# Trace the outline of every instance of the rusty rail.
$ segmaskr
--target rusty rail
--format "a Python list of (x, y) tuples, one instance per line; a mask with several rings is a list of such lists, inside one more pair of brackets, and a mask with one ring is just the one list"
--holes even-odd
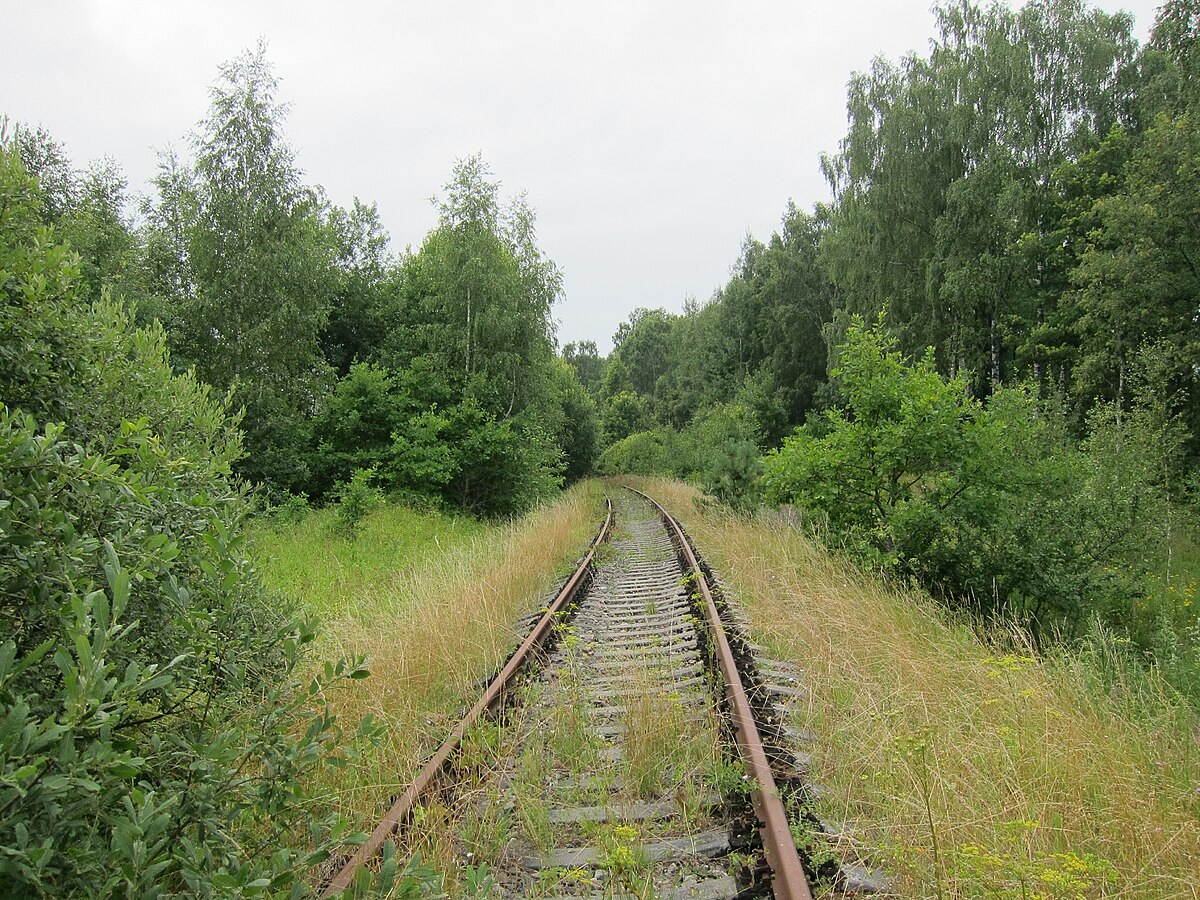
[(812, 900), (811, 891), (790, 830), (787, 812), (781, 799), (725, 629), (707, 580), (681, 526), (657, 501), (640, 491), (629, 488), (653, 505), (675, 537), (679, 550), (694, 574), (706, 611), (725, 685), (738, 744), (754, 785), (751, 795), (768, 863), (773, 872), (772, 889), (776, 900)]
[(593, 563), (597, 549), (610, 533), (613, 522), (613, 509), (611, 501), (606, 499), (607, 514), (605, 521), (576, 570), (532, 630), (477, 702), (429, 760), (418, 776), (399, 797), (365, 842), (336, 874), (322, 893), (321, 898), (335, 897), (349, 887), (358, 868), (376, 856), (390, 837), (409, 818), (416, 803), (435, 785), (461, 743), (468, 729), (486, 712), (494, 708), (533, 652), (540, 647), (549, 633), (555, 616), (570, 604), (583, 583)]

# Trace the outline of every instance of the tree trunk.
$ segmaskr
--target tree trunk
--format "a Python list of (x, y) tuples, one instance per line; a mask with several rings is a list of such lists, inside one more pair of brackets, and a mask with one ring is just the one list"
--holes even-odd
[(1001, 355), (1000, 338), (994, 313), (990, 320), (989, 330), (991, 363), (991, 384), (993, 393), (1001, 386)]

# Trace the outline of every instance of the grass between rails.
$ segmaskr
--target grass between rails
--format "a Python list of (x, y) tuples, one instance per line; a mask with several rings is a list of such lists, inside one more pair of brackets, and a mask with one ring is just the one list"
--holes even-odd
[(989, 643), (950, 619), (923, 594), (893, 591), (815, 545), (799, 532), (769, 519), (754, 520), (698, 511), (694, 490), (678, 483), (638, 479), (636, 483), (679, 516), (744, 606), (758, 641), (806, 670), (813, 699), (796, 724), (813, 728), (821, 736), (814, 776), (827, 790), (821, 813), (831, 821), (851, 823), (858, 838), (879, 853), (904, 897), (1077, 898), (1105, 897), (1200, 898), (1200, 723), (1193, 709), (1150, 676), (1129, 675), (1109, 641), (1100, 640), (1084, 654), (1037, 658), (1011, 634)]
[(292, 532), (259, 534), (256, 542), (267, 582), (294, 596), (321, 618), (321, 659), (346, 653), (366, 653), (373, 676), (329, 699), (349, 727), (371, 714), (387, 728), (383, 743), (366, 749), (363, 763), (330, 776), (339, 808), (352, 821), (367, 826), (384, 812), (391, 797), (414, 777), (424, 759), (447, 735), (463, 709), (478, 698), (481, 680), (492, 675), (517, 642), (513, 621), (536, 606), (557, 579), (570, 572), (603, 518), (602, 487), (593, 481), (571, 488), (560, 499), (509, 525), (488, 525), (391, 506), (373, 513), (354, 542), (331, 534), (332, 513), (312, 513)]

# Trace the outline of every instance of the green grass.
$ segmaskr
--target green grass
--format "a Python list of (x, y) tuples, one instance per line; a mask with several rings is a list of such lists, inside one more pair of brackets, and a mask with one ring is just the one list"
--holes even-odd
[(1200, 529), (1191, 524), (1175, 529), (1167, 546), (1157, 562), (1156, 570), (1152, 574), (1152, 588), (1151, 593), (1154, 606), (1168, 616), (1177, 627), (1195, 627), (1200, 611)]
[(336, 532), (336, 509), (311, 510), (296, 525), (258, 528), (254, 538), (264, 578), (269, 586), (298, 600), (306, 610), (321, 617), (354, 616), (361, 607), (363, 598), (394, 590), (401, 571), (429, 561), (431, 557), (456, 549), (485, 534), (491, 526), (474, 519), (390, 504), (368, 515), (356, 537), (348, 537)]

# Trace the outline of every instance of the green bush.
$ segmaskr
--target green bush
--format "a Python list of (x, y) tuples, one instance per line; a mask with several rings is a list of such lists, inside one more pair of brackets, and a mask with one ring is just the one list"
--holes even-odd
[(683, 430), (661, 427), (632, 434), (610, 445), (599, 458), (595, 467), (599, 473), (609, 475), (626, 474), (680, 478), (696, 483), (722, 503), (735, 507), (751, 507), (757, 501), (762, 464), (759, 455), (758, 442), (760, 433), (756, 415), (745, 406), (731, 403), (717, 405), (704, 410)]
[(691, 472), (688, 462), (678, 454), (681, 447), (678, 433), (668, 428), (658, 428), (628, 435), (612, 444), (601, 454), (596, 464), (597, 472), (606, 475), (625, 474), (651, 476), (684, 477)]
[(439, 499), (451, 506), (476, 515), (503, 516), (521, 514), (562, 487), (563, 453), (550, 434), (527, 415), (500, 420), (486, 411), (478, 401), (469, 398), (442, 409), (431, 409), (398, 424), (382, 475), (388, 488), (403, 495)]
[(161, 328), (135, 329), (131, 313), (112, 301), (85, 302), (74, 256), (36, 223), (37, 190), (8, 147), (0, 146), (0, 393), (12, 406), (0, 405), (0, 616), (7, 626), (0, 655), (0, 885), (12, 896), (240, 896), (307, 893), (310, 871), (345, 834), (308, 793), (316, 768), (344, 763), (339, 726), (321, 699), (338, 681), (366, 676), (360, 660), (330, 664), (313, 679), (304, 653), (313, 633), (261, 585), (245, 543), (242, 526), (251, 506), (230, 473), (242, 444), (226, 398), (216, 398), (192, 376), (172, 373)]
[(1057, 631), (1076, 636), (1093, 613), (1126, 627), (1154, 547), (1163, 540), (1168, 511), (1160, 477), (1167, 441), (1149, 413), (1101, 407), (1091, 422), (1091, 437), (1082, 447), (1074, 444), (1052, 408), (1039, 406), (1019, 390), (997, 391), (986, 407), (968, 396), (962, 378), (944, 379), (937, 373), (932, 355), (907, 364), (881, 330), (867, 329), (860, 320), (849, 328), (836, 373), (847, 406), (800, 430), (766, 459), (763, 482), (769, 501), (795, 504), (824, 518), (831, 537), (858, 559), (885, 570), (915, 577), (935, 592), (983, 616), (1013, 618), (1041, 637)]
[(357, 533), (363, 520), (383, 503), (383, 493), (371, 483), (376, 475), (376, 469), (372, 467), (367, 469), (359, 469), (354, 472), (349, 483), (343, 486), (339, 492), (340, 500), (337, 511), (337, 530), (343, 534), (352, 537)]
[(734, 402), (709, 408), (700, 414), (685, 431), (685, 438), (691, 446), (692, 464), (698, 472), (700, 483), (706, 492), (723, 504), (735, 508), (750, 509), (758, 502), (760, 477), (763, 469), (758, 443), (761, 437), (758, 416), (748, 407)]
[(314, 473), (313, 492), (316, 498), (324, 497), (337, 483), (347, 481), (354, 471), (381, 465), (392, 442), (392, 433), (406, 410), (395, 378), (385, 368), (367, 363), (355, 363), (329, 396), (324, 398), (313, 425), (317, 447), (310, 466)]

